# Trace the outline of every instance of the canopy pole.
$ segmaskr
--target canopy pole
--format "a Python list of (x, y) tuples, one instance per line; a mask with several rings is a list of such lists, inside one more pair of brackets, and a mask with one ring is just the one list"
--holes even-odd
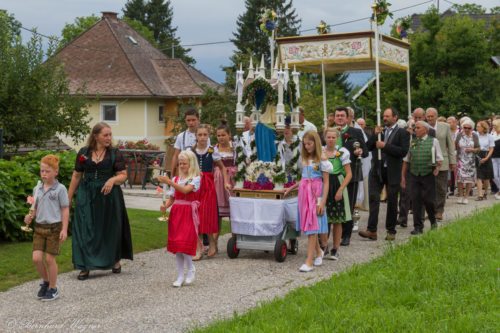
[(322, 60), (321, 64), (322, 78), (322, 85), (323, 103), (324, 122), (325, 129), (327, 126), (327, 111), (326, 94), (326, 90), (325, 77), (324, 64)]
[(407, 90), (408, 108), (408, 121), (411, 117), (412, 112), (411, 97), (411, 93), (410, 76), (410, 70), (408, 66), (407, 73)]
[[(377, 12), (378, 11), (374, 10), (375, 35), (375, 60), (376, 82), (376, 97), (377, 107), (376, 111), (377, 115), (377, 126), (381, 126), (381, 117), (380, 94), (380, 83), (379, 60), (379, 35), (377, 17)], [(381, 149), (378, 149), (378, 160), (380, 161), (382, 160)], [(379, 132), (378, 136), (378, 140), (381, 141), (381, 135)]]

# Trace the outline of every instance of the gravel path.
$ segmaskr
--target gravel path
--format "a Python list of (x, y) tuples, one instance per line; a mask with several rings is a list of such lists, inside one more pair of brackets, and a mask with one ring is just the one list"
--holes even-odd
[[(39, 281), (32, 281), (0, 293), (0, 332), (81, 332), (85, 331), (106, 332), (182, 332), (199, 325), (205, 325), (216, 319), (231, 317), (234, 312), (242, 313), (264, 301), (283, 296), (293, 289), (320, 281), (346, 269), (356, 263), (366, 262), (382, 254), (386, 245), (384, 228), (386, 206), (382, 203), (379, 222), (379, 240), (375, 242), (362, 239), (356, 234), (352, 238), (351, 246), (341, 249), (341, 260), (335, 262), (327, 260), (312, 273), (299, 273), (298, 269), (304, 260), (306, 240), (300, 238), (299, 253), (295, 256), (289, 255), (284, 263), (276, 263), (271, 254), (258, 251), (241, 251), (238, 259), (231, 260), (227, 257), (225, 247), (229, 234), (219, 240), (220, 253), (216, 258), (203, 260), (196, 263), (197, 274), (195, 284), (177, 289), (170, 286), (176, 277), (174, 256), (161, 249), (138, 254), (134, 261), (124, 261), (121, 275), (114, 275), (110, 271), (92, 272), (88, 281), (77, 281), (76, 271), (59, 275), (58, 283), (61, 295), (57, 301), (43, 303), (35, 298)], [(477, 209), (493, 205), (493, 199), (478, 202), (472, 201), (467, 205), (456, 205), (456, 197), (447, 201), (445, 217), (447, 221), (469, 214)], [(397, 243), (406, 242), (412, 227), (398, 230)], [(367, 212), (362, 212), (360, 228), (365, 229)], [(426, 230), (430, 227), (427, 220)]]

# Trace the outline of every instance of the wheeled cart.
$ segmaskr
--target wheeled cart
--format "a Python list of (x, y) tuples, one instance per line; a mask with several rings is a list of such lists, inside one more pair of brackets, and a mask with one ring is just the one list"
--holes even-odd
[[(283, 191), (263, 191), (235, 190), (237, 197), (230, 197), (231, 224), (231, 228), (233, 235), (228, 241), (227, 246), (227, 251), (229, 258), (236, 258), (239, 254), (240, 250), (257, 250), (273, 252), (275, 260), (282, 263), (286, 258), (288, 253), (296, 254), (298, 250), (298, 242), (296, 238), (300, 235), (295, 229), (297, 213), (297, 196), (283, 198)], [(291, 247), (288, 248), (287, 241), (290, 240)]]

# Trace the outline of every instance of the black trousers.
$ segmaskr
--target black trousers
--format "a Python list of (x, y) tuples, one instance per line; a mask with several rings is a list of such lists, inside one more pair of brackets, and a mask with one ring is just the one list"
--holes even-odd
[(376, 170), (372, 169), (369, 176), (369, 216), (367, 229), (372, 232), (377, 232), (378, 219), (380, 204), (380, 195), (384, 185), (386, 186), (387, 198), (386, 231), (391, 234), (396, 234), (397, 215), (398, 205), (398, 195), (400, 191), (400, 184), (389, 184), (387, 177), (387, 168), (383, 167), (382, 170), (382, 177), (379, 176)]
[[(349, 199), (350, 208), (351, 212), (351, 216), (353, 215), (355, 203), (356, 203), (359, 182), (353, 182), (351, 181), (348, 185), (347, 187)], [(352, 233), (353, 225), (353, 221), (352, 219), (344, 223), (342, 223), (342, 238), (348, 238), (350, 239)]]
[(436, 190), (435, 177), (431, 172), (429, 175), (423, 176), (416, 176), (412, 174), (409, 180), (411, 184), (412, 210), (413, 210), (414, 228), (417, 230), (423, 230), (424, 226), (424, 218), (422, 210), (422, 205), (424, 206), (430, 221), (431, 225), (436, 223), (435, 214)]

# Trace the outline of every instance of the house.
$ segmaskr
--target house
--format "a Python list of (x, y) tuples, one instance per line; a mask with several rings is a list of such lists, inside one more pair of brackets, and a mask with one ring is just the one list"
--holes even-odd
[(181, 60), (168, 58), (128, 25), (117, 17), (117, 12), (102, 12), (102, 19), (63, 48), (54, 57), (61, 61), (67, 74), (71, 93), (76, 94), (82, 93), (78, 90), (84, 88), (84, 94), (90, 101), (91, 127), (98, 122), (105, 121), (112, 127), (114, 140), (135, 141), (146, 138), (152, 143), (160, 146), (163, 151), (166, 147), (165, 140), (173, 135), (173, 129), (178, 116), (180, 103), (190, 103), (198, 109), (203, 104), (200, 98), (204, 93), (203, 86), (219, 89), (220, 85)]

